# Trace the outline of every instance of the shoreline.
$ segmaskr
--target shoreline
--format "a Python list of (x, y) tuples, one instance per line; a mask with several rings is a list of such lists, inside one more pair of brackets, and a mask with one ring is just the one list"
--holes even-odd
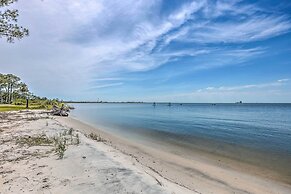
[[(71, 193), (96, 193), (96, 191), (101, 194), (114, 193), (147, 193), (151, 194), (194, 193), (189, 190), (172, 183), (158, 176), (131, 159), (131, 157), (108, 145), (103, 141), (94, 140), (77, 129), (79, 126), (70, 127), (66, 127), (65, 123), (58, 121), (59, 117), (50, 116), (47, 111), (16, 111), (12, 112), (0, 113), (0, 186), (0, 194), (17, 193)], [(66, 146), (63, 151), (64, 155), (60, 158), (60, 143), (64, 140)]]
[[(204, 194), (213, 193), (278, 193), (283, 194), (291, 193), (291, 185), (278, 181), (256, 175), (256, 169), (243, 165), (233, 165), (232, 161), (227, 162), (212, 155), (206, 155), (202, 152), (197, 151), (195, 157), (178, 156), (173, 147), (167, 148), (170, 152), (135, 143), (106, 132), (74, 118), (49, 116), (45, 111), (20, 111), (0, 114), (0, 151), (1, 155), (0, 162), (0, 184), (4, 187), (0, 187), (0, 193), (86, 193), (95, 193), (98, 189), (98, 193), (167, 193), (174, 194), (200, 193)], [(69, 143), (65, 152), (64, 159), (58, 159), (54, 147), (51, 143), (52, 138), (65, 138)], [(89, 137), (90, 132), (98, 136), (97, 141)], [(39, 140), (46, 140), (43, 144), (39, 145)], [(37, 137), (37, 142), (30, 141)], [(29, 145), (36, 142), (36, 145)]]
[[(202, 151), (196, 150), (196, 156), (190, 158), (180, 157), (174, 153), (165, 152), (165, 150), (158, 150), (150, 147), (126, 140), (122, 137), (118, 137), (113, 134), (106, 132), (76, 118), (68, 117), (70, 118), (59, 118), (67, 124), (77, 126), (82, 129), (84, 133), (96, 133), (107, 140), (110, 146), (117, 148), (124, 153), (130, 156), (140, 163), (166, 179), (174, 183), (194, 191), (204, 193), (212, 192), (216, 191), (216, 193), (224, 192), (261, 193), (276, 193), (280, 191), (283, 193), (287, 193), (291, 191), (291, 187), (290, 184), (283, 182), (273, 172), (263, 169), (256, 166), (229, 159), (225, 157), (219, 157)], [(261, 176), (262, 172), (265, 176)]]

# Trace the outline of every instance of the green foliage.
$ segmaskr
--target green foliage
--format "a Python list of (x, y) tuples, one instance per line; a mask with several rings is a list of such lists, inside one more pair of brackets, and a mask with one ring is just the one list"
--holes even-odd
[[(65, 152), (70, 145), (79, 145), (80, 143), (79, 133), (75, 133), (73, 128), (69, 128), (71, 129), (66, 129), (62, 132), (55, 136), (51, 137), (50, 137), (45, 134), (43, 134), (35, 136), (28, 136), (28, 135), (17, 137), (16, 142), (16, 144), (23, 146), (25, 146), (24, 145), (29, 147), (36, 146), (52, 146), (55, 152), (58, 157), (58, 159), (63, 159), (65, 154)], [(46, 122), (46, 126), (48, 126), (48, 122)]]
[(15, 99), (13, 102), (14, 105), (26, 105), (26, 99), (17, 98), (19, 99)]
[(55, 146), (55, 153), (58, 155), (59, 159), (63, 159), (64, 157), (65, 152), (67, 149), (69, 145), (79, 145), (80, 143), (79, 135), (76, 132), (75, 134), (73, 128), (68, 129), (70, 130), (65, 130), (61, 133), (59, 133), (59, 135), (52, 138), (54, 142)]
[(69, 133), (67, 134), (72, 136), (73, 128), (70, 128), (68, 132)]
[(27, 136), (21, 137), (16, 140), (16, 143), (22, 145), (28, 145), (29, 147), (36, 146), (44, 146), (49, 145), (53, 143), (53, 141), (45, 135), (40, 135), (35, 137)]
[[(14, 104), (0, 104), (0, 112), (10, 111), (14, 111), (25, 110), (26, 108), (26, 100), (22, 99), (17, 99), (12, 103)], [(30, 101), (29, 105), (29, 109), (44, 109), (48, 110), (52, 109), (53, 105), (51, 104), (57, 105), (55, 106), (61, 107), (61, 104), (63, 103), (51, 103), (50, 101), (46, 101), (38, 100), (39, 101), (34, 101), (32, 104)]]
[(60, 140), (59, 138), (57, 142), (56, 140), (56, 146), (55, 151), (56, 153), (59, 157), (59, 159), (63, 159), (64, 155), (65, 152), (67, 148), (66, 147), (66, 139), (60, 138)]
[(76, 135), (76, 144), (79, 145), (80, 143), (79, 135), (77, 133)]
[(29, 92), (29, 89), (27, 85), (23, 82), (22, 82), (20, 78), (12, 74), (1, 74), (0, 72), (0, 104), (6, 104), (7, 106), (0, 105), (0, 112), (6, 111), (21, 110), (26, 108), (26, 100), (29, 99), (29, 109), (52, 109), (53, 106), (57, 106), (60, 107), (64, 105), (65, 104), (61, 103), (58, 99), (53, 99), (51, 100), (44, 97), (45, 98), (43, 98), (36, 96)]
[(6, 38), (7, 42), (12, 43), (13, 43), (15, 39), (20, 39), (24, 37), (29, 35), (29, 31), (28, 29), (18, 25), (17, 23), (18, 21), (18, 17), (19, 15), (18, 10), (14, 9), (4, 9), (8, 6), (13, 3), (17, 1), (18, 0), (0, 0), (0, 38)]
[(0, 103), (4, 103), (9, 104), (16, 98), (27, 98), (29, 93), (26, 84), (25, 84), (19, 81), (21, 80), (18, 76), (11, 74), (0, 74)]
[(93, 140), (97, 141), (98, 142), (104, 142), (105, 140), (99, 135), (93, 134), (95, 133), (91, 133), (87, 136)]
[(24, 110), (25, 108), (25, 106), (21, 106), (9, 105), (0, 105), (0, 112), (11, 111), (15, 111)]

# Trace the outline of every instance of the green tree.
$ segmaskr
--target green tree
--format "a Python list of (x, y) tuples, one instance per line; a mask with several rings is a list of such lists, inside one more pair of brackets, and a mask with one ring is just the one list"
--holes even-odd
[(0, 103), (3, 103), (4, 102), (3, 98), (4, 92), (4, 88), (6, 83), (5, 76), (4, 75), (0, 73)]
[(15, 39), (20, 39), (24, 37), (29, 35), (29, 31), (28, 29), (18, 25), (17, 23), (19, 14), (17, 9), (7, 9), (6, 7), (13, 3), (17, 1), (18, 0), (0, 0), (0, 38), (6, 38), (8, 43), (13, 43)]
[(17, 90), (19, 86), (19, 84), (20, 78), (15, 75), (11, 74), (7, 74), (8, 84), (9, 82), (8, 87), (8, 103), (11, 103), (13, 101), (14, 97), (14, 90)]
[(18, 90), (20, 85), (20, 78), (12, 74), (1, 74), (1, 92), (1, 96), (2, 102), (4, 98), (6, 103), (11, 103), (13, 100), (14, 95), (15, 95), (14, 91)]
[(31, 95), (30, 94), (28, 87), (25, 83), (21, 82), (20, 84), (19, 82), (18, 89), (16, 92), (19, 97), (20, 98), (25, 99), (29, 99), (27, 98)]

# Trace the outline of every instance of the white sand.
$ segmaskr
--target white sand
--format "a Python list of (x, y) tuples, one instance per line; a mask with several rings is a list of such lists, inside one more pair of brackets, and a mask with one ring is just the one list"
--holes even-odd
[[(223, 163), (211, 160), (198, 153), (194, 159), (186, 159), (173, 154), (130, 142), (71, 118), (51, 117), (40, 111), (32, 111), (19, 113), (14, 112), (7, 115), (0, 114), (0, 186), (0, 193), (108, 193), (190, 193), (201, 193), (205, 194), (216, 193), (234, 193), (291, 194), (291, 186), (285, 183), (259, 176), (253, 169), (243, 165), (236, 168), (230, 168)], [(59, 159), (53, 150), (55, 145), (30, 146), (17, 144), (19, 137), (29, 136), (36, 136), (42, 134), (51, 137), (68, 130), (74, 128), (72, 136), (66, 134), (66, 137), (76, 143), (76, 135), (79, 135), (80, 145), (69, 145), (65, 153), (64, 159)], [(98, 142), (84, 136), (92, 132), (100, 135), (106, 142)]]
[(78, 133), (80, 141), (80, 145), (69, 145), (66, 151), (63, 159), (58, 159), (58, 156), (53, 152), (54, 146), (34, 146), (20, 145), (16, 143), (20, 137), (35, 136), (43, 134), (51, 137), (70, 129), (65, 127), (58, 121), (51, 117), (47, 118), (47, 114), (36, 111), (17, 113), (9, 113), (8, 118), (2, 114), (0, 126), (0, 143), (1, 141), (0, 150), (1, 155), (0, 162), (0, 193), (71, 193), (102, 193), (106, 194), (111, 193), (189, 193), (190, 191), (184, 188), (169, 182), (160, 177), (156, 177), (149, 175), (148, 170), (133, 162), (128, 156), (113, 148), (101, 142), (97, 142), (84, 136), (83, 134), (75, 130), (73, 132), (73, 138)]

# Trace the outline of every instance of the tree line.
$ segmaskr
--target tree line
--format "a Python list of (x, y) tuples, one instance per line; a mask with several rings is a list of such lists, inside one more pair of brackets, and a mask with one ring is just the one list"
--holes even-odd
[(62, 106), (63, 102), (62, 100), (56, 99), (49, 99), (46, 97), (40, 97), (35, 95), (31, 92), (30, 92), (28, 87), (27, 84), (22, 81), (18, 76), (11, 74), (1, 74), (0, 72), (0, 104), (9, 104), (20, 105), (22, 106), (27, 105), (28, 101), (27, 101), (29, 98), (29, 105), (31, 108), (38, 109), (51, 109), (54, 105), (58, 106)]
[(13, 102), (16, 99), (26, 99), (33, 95), (29, 92), (29, 90), (28, 85), (21, 81), (21, 80), (18, 76), (11, 74), (0, 74), (0, 103), (5, 103), (9, 104)]

